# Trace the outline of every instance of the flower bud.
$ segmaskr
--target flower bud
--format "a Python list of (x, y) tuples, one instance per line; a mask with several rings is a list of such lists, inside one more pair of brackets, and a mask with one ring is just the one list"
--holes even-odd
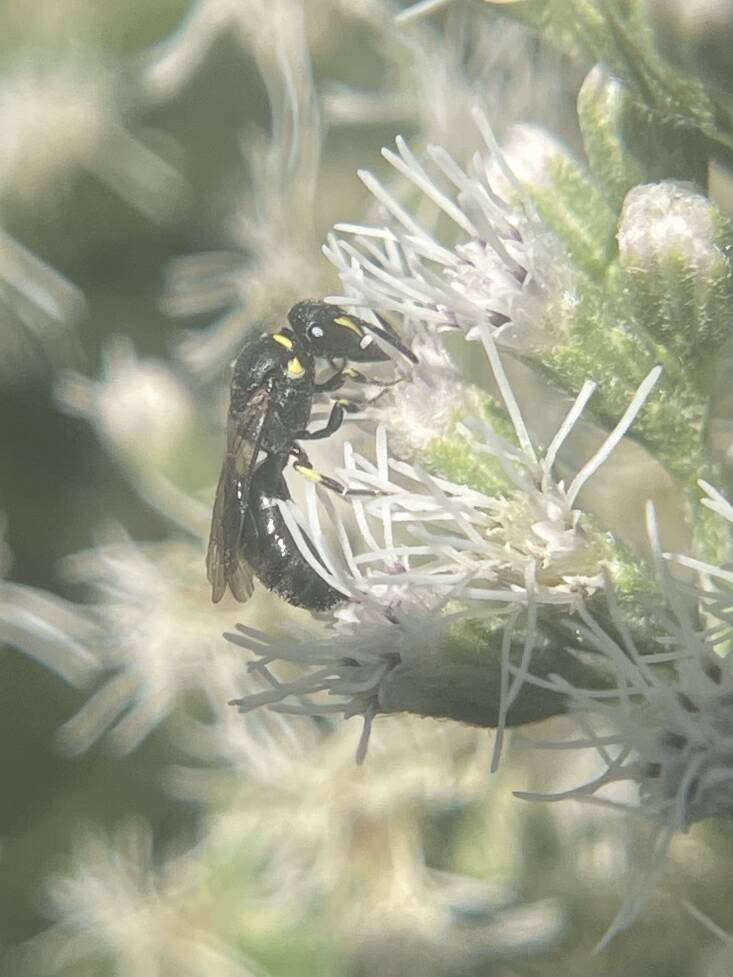
[(625, 144), (624, 130), (629, 110), (629, 98), (622, 84), (601, 65), (596, 65), (586, 76), (578, 96), (578, 115), (585, 149), (592, 175), (603, 184), (614, 206), (620, 206), (625, 193), (633, 186), (644, 179), (644, 173), (641, 165)]
[(619, 255), (625, 281), (624, 289), (638, 323), (683, 359), (697, 359), (702, 349), (715, 347), (731, 334), (731, 297), (730, 236), (725, 220), (712, 202), (689, 184), (669, 180), (635, 187), (627, 196), (623, 205), (618, 234)]

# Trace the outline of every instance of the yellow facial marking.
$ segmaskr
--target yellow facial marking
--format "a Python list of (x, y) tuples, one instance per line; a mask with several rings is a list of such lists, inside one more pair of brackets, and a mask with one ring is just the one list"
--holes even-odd
[(285, 335), (276, 333), (272, 335), (273, 339), (289, 350), (293, 348), (293, 343), (291, 339)]
[(288, 361), (287, 372), (290, 377), (298, 377), (303, 375), (305, 371), (300, 361), (297, 357), (293, 357)]
[(307, 479), (318, 483), (322, 480), (320, 474), (313, 469), (300, 465), (293, 465), (294, 469), (300, 474)]
[(334, 319), (335, 323), (349, 329), (354, 332), (359, 336), (363, 335), (362, 331), (350, 317), (346, 316), (341, 316)]

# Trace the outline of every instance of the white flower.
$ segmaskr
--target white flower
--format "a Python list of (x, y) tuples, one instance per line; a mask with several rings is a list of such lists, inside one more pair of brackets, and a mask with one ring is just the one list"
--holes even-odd
[[(36, 341), (40, 345), (53, 367), (69, 367), (77, 364), (81, 357), (77, 338), (74, 327), (84, 311), (85, 303), (81, 293), (75, 286), (3, 231), (0, 226), (0, 310), (3, 320), (0, 336), (0, 375), (7, 388), (18, 383), (30, 373), (37, 358)], [(32, 344), (22, 335), (25, 330), (35, 338)]]
[(139, 546), (118, 535), (118, 540), (66, 559), (66, 570), (71, 579), (91, 585), (100, 594), (100, 602), (89, 611), (100, 625), (94, 652), (109, 674), (80, 710), (58, 733), (59, 744), (69, 752), (81, 752), (106, 733), (106, 742), (115, 752), (126, 753), (136, 748), (142, 740), (178, 706), (186, 692), (203, 692), (212, 708), (220, 712), (231, 693), (232, 671), (226, 646), (222, 649), (220, 634), (231, 619), (231, 610), (221, 605), (213, 606), (203, 570), (203, 555), (198, 547), (176, 542)]
[(618, 240), (620, 258), (623, 264), (632, 270), (651, 271), (675, 259), (687, 274), (700, 277), (706, 281), (730, 276), (726, 255), (726, 241), (723, 233), (724, 221), (714, 204), (692, 184), (668, 180), (634, 187), (625, 198), (619, 224)]
[[(581, 488), (619, 443), (649, 395), (661, 372), (657, 367), (647, 377), (618, 424), (567, 487), (552, 480), (555, 457), (595, 389), (587, 383), (542, 458), (538, 458), (488, 327), (478, 330), (514, 428), (515, 444), (502, 439), (487, 425), (478, 425), (482, 441), (468, 434), (468, 450), (490, 454), (499, 461), (507, 480), (507, 491), (494, 498), (390, 458), (383, 426), (377, 432), (375, 465), (346, 446), (346, 467), (339, 473), (347, 485), (377, 490), (375, 499), (349, 498), (363, 545), (359, 553), (329, 499), (323, 499), (335, 524), (340, 553), (330, 544), (319, 518), (314, 487), (307, 498), (307, 518), (284, 504), (282, 513), (305, 559), (324, 580), (351, 600), (336, 616), (333, 636), (315, 639), (265, 635), (245, 627), (231, 640), (257, 652), (271, 689), (240, 700), (242, 709), (325, 692), (341, 701), (325, 705), (321, 696), (306, 709), (363, 716), (365, 730), (357, 753), (360, 760), (365, 755), (372, 719), (379, 713), (407, 709), (433, 715), (452, 715), (451, 708), (433, 705), (431, 711), (418, 677), (422, 668), (428, 688), (443, 688), (446, 704), (466, 680), (445, 648), (452, 628), (462, 620), (495, 620), (504, 627), (498, 721), (497, 758), (508, 710), (517, 699), (530, 668), (539, 608), (550, 606), (576, 609), (583, 597), (600, 587), (601, 547), (585, 532), (574, 503)], [(528, 612), (519, 673), (510, 676), (508, 658), (518, 611)], [(269, 671), (269, 663), (283, 658), (313, 671), (284, 683)], [(406, 672), (413, 676), (415, 688), (410, 694), (398, 680)], [(493, 662), (487, 645), (485, 666), (490, 673)], [(460, 718), (480, 723), (468, 710)], [(306, 535), (316, 549), (317, 560), (305, 540)]]
[(95, 382), (76, 373), (68, 372), (61, 375), (55, 393), (61, 408), (73, 415), (85, 418), (95, 429), (101, 440), (123, 468), (140, 496), (174, 524), (197, 538), (205, 539), (209, 524), (209, 509), (175, 485), (165, 474), (166, 466), (178, 457), (194, 425), (194, 404), (189, 392), (173, 371), (160, 360), (138, 360), (130, 341), (124, 337), (113, 337), (104, 345), (102, 379)]
[[(516, 179), (507, 166), (484, 115), (478, 109), (472, 114), (485, 142), (484, 154), (476, 153), (464, 170), (441, 146), (429, 146), (426, 151), (432, 167), (432, 174), (399, 136), (396, 153), (383, 149), (384, 158), (424, 197), (428, 219), (420, 221), (405, 208), (398, 197), (368, 172), (360, 171), (361, 178), (380, 205), (382, 226), (339, 224), (336, 229), (351, 236), (340, 239), (332, 235), (324, 251), (340, 272), (344, 293), (331, 300), (401, 316), (407, 329), (442, 330), (460, 329), (470, 338), (477, 338), (479, 326), (491, 326), (499, 342), (514, 345), (542, 345), (550, 339), (548, 310), (573, 295), (573, 274), (557, 239), (537, 220)], [(513, 199), (500, 196), (495, 185), (497, 181), (513, 189)]]
[[(606, 593), (617, 637), (612, 637), (581, 607), (577, 632), (587, 650), (601, 656), (616, 684), (601, 690), (576, 688), (555, 675), (541, 685), (564, 692), (575, 708), (584, 736), (564, 748), (596, 751), (603, 769), (588, 782), (556, 795), (517, 793), (533, 800), (587, 799), (614, 804), (604, 795), (607, 786), (627, 782), (637, 788), (639, 811), (651, 821), (650, 862), (604, 938), (604, 943), (635, 918), (657, 880), (672, 834), (686, 831), (694, 822), (711, 817), (733, 818), (733, 656), (728, 652), (733, 631), (733, 573), (725, 566), (718, 566), (680, 554), (664, 553), (660, 546), (653, 507), (648, 505), (649, 533), (664, 599), (662, 605), (648, 609), (660, 633), (653, 647), (639, 648), (616, 602), (613, 587), (607, 584)], [(733, 508), (715, 489), (701, 482), (708, 498), (703, 501), (733, 524)], [(669, 571), (669, 562), (698, 571), (704, 583), (696, 587), (680, 581)]]
[(154, 360), (138, 360), (128, 337), (117, 336), (106, 343), (103, 353), (102, 379), (96, 383), (76, 374), (63, 375), (57, 389), (57, 396), (62, 407), (70, 413), (88, 419), (97, 429), (103, 441), (115, 451), (127, 456), (160, 464), (173, 452), (192, 421), (193, 405), (190, 396), (178, 378), (163, 362)]
[(230, 361), (250, 334), (287, 310), (288, 306), (305, 295), (323, 294), (327, 269), (317, 256), (315, 198), (321, 155), (321, 129), (300, 5), (288, 0), (249, 0), (239, 5), (212, 0), (197, 7), (190, 22), (153, 63), (151, 71), (166, 73), (189, 62), (189, 43), (202, 42), (207, 33), (199, 36), (204, 21), (217, 31), (231, 28), (254, 56), (268, 94), (271, 114), (270, 138), (249, 139), (243, 149), (252, 180), (228, 228), (238, 253), (196, 255), (176, 260), (169, 269), (164, 308), (177, 316), (225, 308), (224, 315), (208, 328), (184, 340), (180, 352), (187, 365), (204, 377), (212, 376)]
[[(402, 23), (427, 16), (438, 11), (454, 2), (454, 0), (417, 0), (417, 2), (411, 4), (402, 11), (396, 20)], [(494, 4), (498, 5), (516, 3), (518, 0), (484, 0), (488, 4)]]
[(4, 516), (0, 512), (0, 643), (16, 648), (53, 671), (70, 684), (81, 687), (87, 683), (98, 667), (97, 660), (89, 649), (97, 635), (94, 625), (83, 612), (64, 600), (35, 589), (8, 581), (3, 578), (11, 563), (11, 555), (3, 540), (6, 522)]
[[(592, 794), (606, 783), (627, 779), (639, 784), (642, 811), (674, 831), (685, 831), (692, 822), (711, 816), (733, 816), (733, 725), (730, 707), (733, 696), (733, 658), (726, 652), (732, 625), (730, 609), (733, 575), (730, 571), (680, 554), (661, 553), (652, 506), (648, 507), (650, 536), (667, 605), (655, 614), (662, 631), (656, 652), (638, 649), (615, 604), (612, 587), (607, 592), (621, 644), (612, 638), (582, 609), (579, 613), (585, 625), (581, 628), (589, 647), (603, 656), (616, 677), (616, 688), (601, 691), (564, 689), (580, 709), (600, 716), (617, 730), (616, 749), (607, 759), (607, 771), (595, 782), (568, 793), (579, 796)], [(690, 589), (670, 575), (665, 560), (703, 572), (711, 583), (705, 588), (692, 588), (699, 607), (691, 608), (687, 599)], [(709, 498), (721, 512), (722, 497), (708, 486)], [(596, 746), (591, 735), (587, 748)]]
[[(232, 710), (232, 736), (219, 737), (220, 756), (229, 766), (228, 793), (215, 790), (227, 769), (178, 769), (169, 781), (178, 796), (201, 802), (210, 812), (210, 845), (227, 852), (245, 845), (266, 854), (264, 873), (267, 888), (277, 899), (302, 906), (305, 899), (316, 894), (334, 897), (348, 889), (354, 872), (373, 880), (381, 871), (390, 872), (390, 841), (413, 835), (412, 826), (403, 822), (404, 813), (414, 809), (439, 810), (446, 805), (465, 805), (485, 794), (488, 741), (482, 732), (458, 727), (430, 726), (410, 717), (400, 717), (375, 733), (369, 764), (362, 768), (354, 765), (355, 732), (341, 727), (325, 732), (309, 719), (268, 716), (263, 728), (260, 716), (238, 716)], [(381, 868), (360, 862), (364, 829), (371, 833)], [(233, 726), (245, 727), (246, 732), (237, 736)], [(398, 875), (405, 866), (393, 869)]]
[(37, 201), (38, 197), (54, 189), (78, 167), (86, 169), (130, 204), (151, 218), (166, 219), (179, 204), (185, 188), (177, 171), (131, 134), (125, 126), (120, 105), (118, 80), (98, 60), (94, 53), (68, 49), (59, 57), (58, 50), (66, 40), (55, 36), (52, 56), (43, 47), (28, 49), (17, 65), (6, 70), (0, 81), (0, 195), (6, 192), (22, 193)]
[(43, 909), (52, 922), (50, 927), (17, 950), (20, 965), (39, 975), (75, 975), (105, 972), (116, 977), (164, 977), (174, 974), (184, 977), (250, 977), (251, 971), (233, 947), (224, 944), (213, 927), (209, 928), (195, 901), (202, 868), (196, 857), (182, 855), (156, 867), (149, 825), (138, 818), (122, 822), (110, 838), (93, 826), (79, 831), (66, 869), (46, 880)]
[[(347, 15), (346, 31), (355, 26), (371, 39), (381, 58), (371, 85), (354, 86), (337, 82), (321, 85), (324, 118), (331, 125), (394, 125), (397, 130), (409, 124), (420, 146), (437, 142), (458, 159), (467, 158), (481, 146), (481, 138), (471, 120), (471, 110), (477, 106), (490, 113), (500, 131), (507, 122), (527, 117), (551, 118), (562, 101), (556, 55), (538, 46), (536, 34), (522, 25), (505, 18), (493, 18), (483, 10), (462, 5), (453, 10), (438, 29), (424, 21), (406, 20), (399, 12), (399, 5), (389, 0), (327, 0), (334, 13)], [(331, 16), (331, 30), (341, 27), (339, 19)]]

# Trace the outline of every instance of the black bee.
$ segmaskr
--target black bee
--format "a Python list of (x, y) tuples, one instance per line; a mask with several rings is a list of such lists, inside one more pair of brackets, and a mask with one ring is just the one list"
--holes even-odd
[[(293, 605), (315, 611), (325, 611), (347, 598), (329, 584), (307, 560), (297, 545), (278, 505), (278, 500), (287, 501), (291, 497), (283, 473), (282, 456), (271, 454), (259, 463), (252, 477), (240, 544), (239, 557), (266, 587)], [(320, 562), (318, 553), (305, 532), (304, 539), (315, 560)]]
[[(413, 362), (418, 360), (387, 325), (374, 326), (322, 301), (303, 301), (293, 306), (288, 314), (290, 328), (258, 337), (244, 345), (234, 364), (227, 429), (227, 447), (216, 492), (207, 557), (207, 575), (212, 587), (212, 601), (219, 602), (228, 585), (236, 600), (246, 601), (253, 591), (253, 574), (290, 602), (313, 608), (332, 606), (341, 595), (327, 603), (319, 588), (324, 582), (301, 556), (274, 500), (290, 498), (282, 472), (292, 457), (296, 471), (343, 495), (346, 490), (338, 481), (316, 472), (298, 441), (326, 438), (341, 426), (345, 413), (358, 407), (337, 399), (323, 429), (307, 431), (315, 392), (334, 392), (349, 381), (374, 383), (347, 362), (382, 362), (390, 359), (373, 337), (379, 337)], [(336, 371), (323, 382), (316, 382), (315, 360), (319, 357), (327, 359)], [(300, 572), (287, 573), (282, 563), (291, 560), (297, 563), (296, 552), (301, 561)], [(321, 594), (309, 604), (311, 589)], [(268, 456), (258, 468), (261, 452)]]

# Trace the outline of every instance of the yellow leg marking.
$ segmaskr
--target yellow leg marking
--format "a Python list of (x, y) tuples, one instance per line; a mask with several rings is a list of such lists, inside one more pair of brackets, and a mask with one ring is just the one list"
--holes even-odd
[(293, 357), (288, 361), (287, 370), (288, 375), (292, 377), (302, 376), (305, 371), (300, 361), (297, 357)]
[(291, 339), (283, 334), (276, 333), (272, 334), (272, 338), (277, 342), (289, 350), (293, 348), (293, 343)]
[(295, 470), (304, 477), (319, 484), (322, 480), (322, 476), (313, 469), (302, 465), (297, 464), (293, 466)]

